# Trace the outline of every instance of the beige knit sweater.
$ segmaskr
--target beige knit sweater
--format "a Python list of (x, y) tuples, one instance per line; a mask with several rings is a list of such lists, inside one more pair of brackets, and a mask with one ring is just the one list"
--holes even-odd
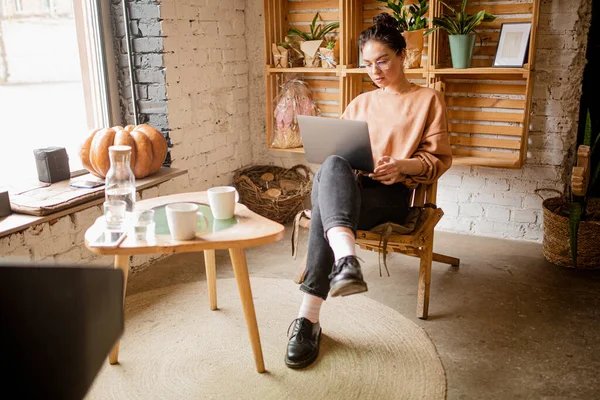
[(374, 160), (375, 164), (382, 156), (389, 156), (398, 159), (417, 158), (423, 163), (423, 172), (416, 176), (409, 176), (402, 182), (410, 188), (414, 188), (418, 183), (431, 183), (439, 178), (452, 164), (451, 148), (448, 140), (446, 107), (441, 93), (436, 90), (415, 85), (407, 92), (396, 94), (379, 89), (364, 93), (356, 97), (348, 106), (341, 117), (345, 119), (367, 121)]

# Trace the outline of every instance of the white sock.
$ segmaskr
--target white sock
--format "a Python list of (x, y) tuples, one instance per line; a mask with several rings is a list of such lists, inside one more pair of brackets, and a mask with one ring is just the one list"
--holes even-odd
[(298, 318), (302, 318), (303, 317), (309, 320), (313, 323), (315, 323), (319, 321), (320, 312), (321, 306), (324, 300), (316, 296), (306, 293), (305, 292), (301, 306), (299, 311)]
[(340, 258), (348, 256), (356, 256), (355, 247), (355, 239), (354, 234), (348, 232), (347, 228), (339, 227), (335, 227), (327, 230), (327, 236), (329, 244), (332, 249), (334, 253), (335, 262), (337, 262)]

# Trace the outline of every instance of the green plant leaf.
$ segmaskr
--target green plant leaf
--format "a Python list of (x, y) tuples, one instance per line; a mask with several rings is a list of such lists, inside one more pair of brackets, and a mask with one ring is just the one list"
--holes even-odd
[(480, 24), (483, 19), (485, 11), (481, 11), (471, 16), (466, 26), (464, 27), (463, 34), (467, 34), (471, 33), (476, 26)]
[(465, 13), (465, 11), (467, 3), (468, 0), (463, 0), (461, 8), (461, 12), (464, 13)]
[(497, 18), (494, 15), (484, 11), (484, 19), (483, 17), (482, 22), (491, 22), (495, 20)]
[(427, 36), (432, 33), (436, 31), (441, 29), (441, 27), (439, 26), (431, 28), (430, 28), (426, 30), (425, 29), (424, 36)]
[(315, 33), (315, 27), (316, 21), (319, 16), (319, 13), (317, 12), (314, 17), (310, 25), (311, 37), (313, 37), (314, 39)]
[(573, 201), (569, 203), (569, 228), (570, 246), (573, 263), (575, 268), (577, 268), (577, 255), (578, 247), (577, 238), (579, 226), (582, 217), (583, 205), (580, 201)]
[(440, 3), (446, 7), (448, 9), (456, 16), (457, 13), (456, 10), (444, 2), (440, 0)]
[(592, 131), (591, 118), (590, 113), (588, 108), (586, 115), (586, 120), (584, 134), (583, 145), (591, 146)]
[(290, 27), (288, 32), (288, 36), (296, 36), (300, 37), (305, 40), (311, 40), (311, 39), (308, 33), (301, 31), (298, 29), (294, 27)]
[(316, 40), (324, 38), (324, 36), (328, 34), (332, 31), (338, 28), (339, 28), (340, 24), (339, 22), (331, 22), (326, 25), (319, 31), (318, 35), (316, 35), (314, 39)]
[(450, 16), (446, 15), (443, 15), (439, 18), (435, 17), (434, 19), (433, 17), (433, 24), (445, 30), (448, 34), (452, 35), (456, 35), (460, 34), (460, 33), (459, 29), (455, 22)]

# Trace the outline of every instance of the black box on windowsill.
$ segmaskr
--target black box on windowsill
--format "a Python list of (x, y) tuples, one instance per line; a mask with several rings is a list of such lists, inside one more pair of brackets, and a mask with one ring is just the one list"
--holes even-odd
[(35, 149), (34, 152), (36, 162), (38, 178), (41, 182), (52, 183), (68, 179), (70, 179), (70, 172), (67, 153), (65, 148), (57, 147), (47, 147), (49, 148)]
[(10, 204), (9, 195), (8, 191), (0, 189), (0, 218), (10, 215), (12, 213)]

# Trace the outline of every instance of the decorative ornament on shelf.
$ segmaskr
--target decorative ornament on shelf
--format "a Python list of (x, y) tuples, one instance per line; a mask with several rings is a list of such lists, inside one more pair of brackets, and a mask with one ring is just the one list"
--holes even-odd
[(321, 60), (321, 68), (336, 68), (338, 63), (337, 61), (339, 57), (339, 48), (336, 41), (333, 38), (329, 40), (328, 39), (326, 47), (320, 47), (319, 52), (318, 50), (317, 55)]
[(289, 50), (282, 44), (278, 44), (272, 43), (272, 50), (274, 62), (274, 68), (289, 68), (290, 64)]
[(93, 130), (80, 147), (79, 156), (85, 169), (95, 176), (105, 178), (110, 166), (108, 147), (115, 145), (124, 145), (132, 147), (132, 151), (130, 164), (136, 178), (140, 179), (156, 173), (162, 165), (167, 155), (167, 143), (165, 137), (158, 130), (147, 124), (131, 125)]
[(311, 115), (316, 117), (320, 112), (313, 98), (312, 92), (308, 85), (302, 80), (293, 78), (287, 81), (281, 86), (281, 90), (273, 100), (275, 107), (273, 111), (274, 124), (273, 127), (273, 135), (271, 147), (283, 149), (301, 147), (302, 143), (296, 116), (299, 115)]
[(300, 47), (304, 55), (304, 67), (315, 68), (320, 66), (322, 62), (322, 58), (319, 57), (317, 53), (321, 47), (326, 36), (331, 33), (340, 26), (339, 21), (331, 22), (327, 24), (317, 24), (320, 15), (317, 11), (310, 25), (310, 32), (304, 32), (294, 27), (291, 27), (288, 32), (288, 36), (301, 38)]
[(394, 17), (398, 22), (398, 27), (406, 41), (406, 57), (404, 63), (404, 68), (409, 69), (420, 68), (422, 55), (424, 44), (424, 33), (428, 23), (426, 16), (429, 10), (428, 0), (420, 0), (416, 3), (405, 8), (404, 0), (377, 0), (380, 2), (386, 3), (388, 7), (392, 12)]
[(435, 27), (424, 31), (426, 35), (441, 29), (447, 32), (449, 36), (450, 48), (453, 68), (458, 69), (470, 68), (473, 54), (475, 46), (475, 42), (477, 33), (474, 29), (483, 22), (491, 22), (495, 20), (495, 16), (483, 10), (471, 15), (466, 13), (467, 0), (463, 0), (459, 13), (453, 8), (442, 1), (439, 2), (451, 12), (454, 16), (444, 14), (439, 17), (435, 17), (432, 22)]

